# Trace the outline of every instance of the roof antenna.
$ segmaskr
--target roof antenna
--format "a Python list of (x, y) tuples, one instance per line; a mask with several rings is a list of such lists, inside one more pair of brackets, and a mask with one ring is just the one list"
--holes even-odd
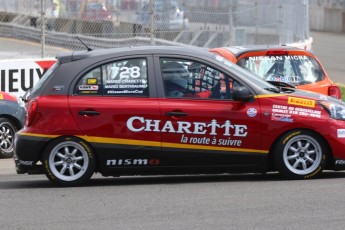
[(77, 36), (76, 38), (87, 48), (87, 51), (93, 51), (91, 50), (93, 49), (88, 46)]

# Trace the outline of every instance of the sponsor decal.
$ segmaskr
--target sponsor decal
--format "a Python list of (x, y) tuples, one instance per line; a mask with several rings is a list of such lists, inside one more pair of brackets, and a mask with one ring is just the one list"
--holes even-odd
[(315, 100), (306, 99), (293, 97), (288, 97), (288, 104), (296, 105), (301, 106), (309, 107), (314, 108), (315, 106)]
[(297, 107), (291, 107), (291, 110), (289, 110), (290, 115), (291, 114), (297, 114), (301, 116), (306, 116), (314, 118), (321, 118), (321, 111), (319, 110), (308, 109)]
[[(160, 120), (145, 119), (144, 117), (135, 116), (131, 117), (127, 120), (127, 127), (130, 131), (135, 132), (139, 132), (143, 131), (150, 132), (159, 132), (195, 134), (203, 135), (207, 134), (212, 135), (217, 135), (220, 131), (223, 136), (227, 136), (246, 137), (248, 133), (246, 125), (238, 124), (232, 124), (231, 121), (227, 120), (222, 124), (218, 124), (217, 120), (213, 119), (210, 123), (198, 122), (193, 122), (177, 121), (175, 126), (172, 121), (169, 120), (164, 123)], [(161, 129), (159, 126), (163, 125)]]
[(288, 114), (289, 113), (288, 106), (280, 105), (272, 105), (272, 113)]
[[(160, 120), (145, 119), (144, 117), (134, 116), (127, 119), (127, 127), (130, 131), (135, 132), (152, 132), (173, 133), (182, 134), (180, 143), (189, 144), (221, 145), (224, 146), (242, 146), (242, 140), (238, 139), (234, 139), (231, 137), (240, 138), (245, 138), (248, 134), (248, 130), (247, 125), (239, 124), (234, 124), (229, 120), (227, 120), (222, 123), (218, 123), (216, 119), (214, 119), (208, 123), (202, 122), (170, 121), (170, 120), (163, 122)], [(216, 136), (221, 136), (223, 139), (217, 139)], [(213, 137), (204, 136), (209, 135)]]
[(287, 115), (277, 114), (274, 113), (273, 115), (272, 113), (271, 120), (276, 121), (286, 122), (290, 122), (290, 123), (294, 121), (292, 117), (291, 119), (291, 115)]
[(282, 105), (273, 105), (272, 108), (272, 115), (273, 113), (277, 116), (290, 115), (296, 115), (309, 117), (316, 118), (321, 118), (321, 111), (319, 110), (310, 109), (298, 107)]
[(323, 168), (319, 167), (315, 170), (315, 171), (310, 174), (305, 176), (304, 179), (307, 179), (312, 178), (318, 174), (321, 170)]
[(257, 114), (257, 110), (254, 108), (249, 108), (247, 111), (247, 115), (250, 117), (255, 117)]
[(337, 129), (337, 137), (340, 138), (345, 138), (345, 129)]
[(337, 165), (345, 165), (345, 160), (336, 160), (335, 163)]
[(19, 160), (19, 165), (33, 166), (31, 165), (33, 165), (33, 161), (25, 161)]
[[(81, 141), (79, 141), (79, 144), (83, 146), (88, 154), (90, 159), (93, 159), (93, 155), (89, 147), (85, 142)], [(67, 138), (66, 139), (67, 141)]]
[(87, 84), (94, 85), (92, 84), (97, 84), (97, 78), (88, 78), (87, 80)]
[(46, 168), (46, 173), (49, 178), (54, 179), (55, 179), (55, 177), (53, 173), (51, 172), (48, 161), (46, 159), (43, 163), (45, 170)]
[(273, 74), (269, 76), (266, 80), (268, 81), (285, 82), (299, 82), (301, 81), (300, 77), (296, 76), (277, 76)]
[(122, 90), (118, 91), (114, 90), (108, 90), (106, 94), (114, 94), (114, 95), (118, 94), (122, 95), (120, 94), (142, 94), (145, 92), (142, 90)]
[(289, 55), (285, 56), (257, 56), (249, 57), (249, 60), (256, 60), (265, 61), (263, 60), (270, 61), (283, 61), (284, 59), (291, 60), (305, 60), (309, 59), (305, 56), (291, 55), (292, 56)]
[(98, 85), (80, 85), (79, 88), (79, 90), (83, 90), (96, 91), (100, 88), (99, 87)]
[(297, 132), (295, 132), (286, 137), (283, 141), (283, 144), (286, 144), (287, 140), (288, 141), (293, 137), (300, 134), (302, 132), (299, 131)]
[(137, 166), (154, 165), (158, 165), (160, 164), (160, 160), (158, 159), (108, 159), (106, 163), (107, 166)]

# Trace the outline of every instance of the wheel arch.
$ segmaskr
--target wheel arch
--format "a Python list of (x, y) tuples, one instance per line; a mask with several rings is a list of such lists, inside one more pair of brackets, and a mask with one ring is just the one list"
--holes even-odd
[(8, 114), (2, 114), (1, 113), (0, 118), (5, 118), (11, 121), (15, 126), (17, 130), (17, 131), (23, 128), (22, 124), (21, 124), (20, 120), (17, 120), (19, 119), (15, 117)]
[(332, 168), (333, 157), (333, 153), (331, 148), (328, 142), (327, 141), (320, 133), (316, 132), (313, 130), (305, 128), (295, 128), (297, 129), (293, 129), (287, 130), (279, 135), (274, 141), (269, 150), (268, 159), (268, 169), (269, 171), (276, 170), (275, 164), (274, 161), (275, 161), (274, 156), (274, 150), (279, 143), (278, 143), (282, 136), (283, 136), (289, 132), (300, 131), (306, 131), (310, 132), (314, 134), (324, 142), (319, 144), (325, 144), (326, 154), (327, 157), (326, 166), (325, 168), (328, 169)]
[(64, 139), (66, 140), (70, 138), (71, 139), (75, 138), (80, 140), (87, 144), (87, 147), (90, 148), (95, 158), (95, 170), (98, 171), (98, 163), (97, 158), (98, 160), (98, 154), (95, 148), (90, 142), (87, 138), (83, 138), (79, 136), (71, 135), (62, 135), (51, 139), (45, 143), (42, 147), (42, 151), (40, 151), (40, 156), (39, 154), (38, 159), (42, 162), (43, 155), (45, 151), (51, 143), (55, 141), (60, 139)]

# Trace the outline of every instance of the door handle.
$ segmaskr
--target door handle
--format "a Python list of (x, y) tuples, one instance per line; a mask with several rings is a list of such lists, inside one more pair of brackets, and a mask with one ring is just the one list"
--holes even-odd
[(168, 116), (172, 116), (181, 117), (189, 115), (187, 114), (189, 113), (181, 112), (166, 112), (165, 115)]
[(78, 115), (79, 113), (79, 115), (92, 116), (100, 115), (101, 113), (97, 111), (90, 110), (87, 110), (83, 111), (79, 111)]

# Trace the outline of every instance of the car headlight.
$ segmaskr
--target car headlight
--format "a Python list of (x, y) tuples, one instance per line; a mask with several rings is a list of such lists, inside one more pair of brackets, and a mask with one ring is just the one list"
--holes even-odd
[(324, 101), (320, 102), (319, 102), (322, 107), (330, 114), (330, 118), (336, 119), (339, 120), (345, 120), (345, 106), (343, 105), (332, 103)]

